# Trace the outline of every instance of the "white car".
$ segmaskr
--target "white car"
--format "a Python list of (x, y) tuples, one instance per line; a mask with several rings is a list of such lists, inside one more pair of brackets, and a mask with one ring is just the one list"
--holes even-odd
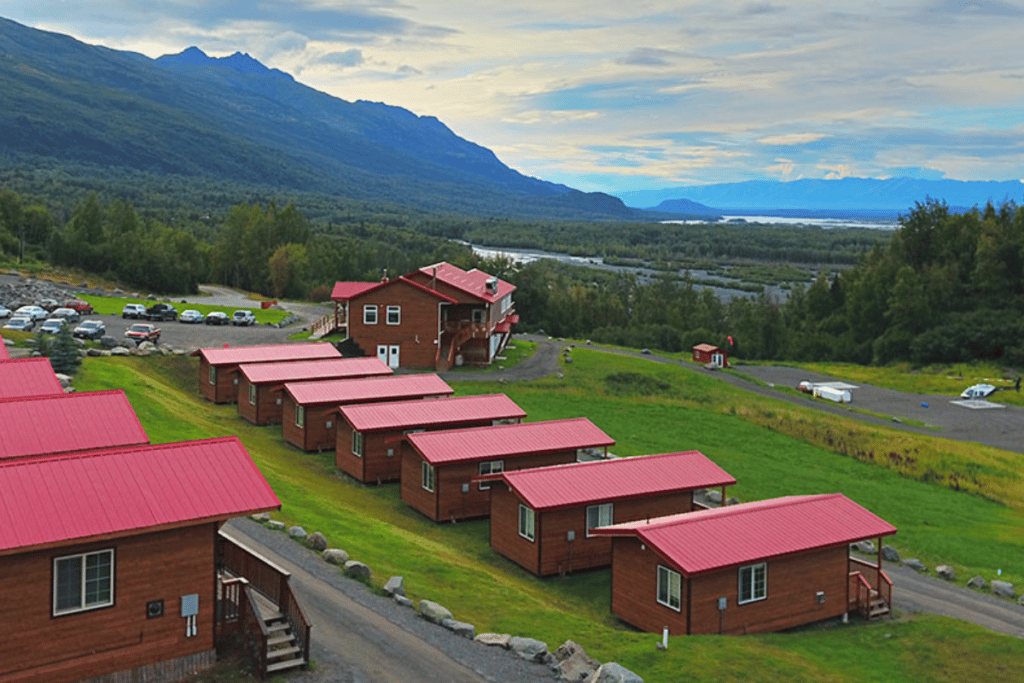
[(7, 308), (4, 305), (0, 304), (0, 318), (6, 318), (10, 317), (12, 312)]
[(18, 331), (31, 331), (34, 327), (34, 322), (31, 318), (25, 317), (13, 317), (8, 323), (4, 325), (4, 329), (8, 329)]
[(62, 329), (62, 328), (68, 325), (67, 321), (63, 318), (52, 318), (47, 320), (40, 326), (40, 331), (44, 333), (57, 335)]
[(182, 312), (178, 319), (180, 323), (203, 323), (206, 317), (197, 310), (190, 309)]
[(254, 314), (248, 310), (241, 309), (234, 311), (232, 318), (232, 325), (242, 325), (246, 326), (255, 324), (256, 320)]
[(130, 318), (138, 319), (144, 317), (146, 312), (146, 306), (141, 304), (126, 304), (123, 309), (121, 314), (123, 319)]
[(14, 315), (18, 317), (29, 317), (33, 322), (39, 320), (45, 320), (49, 315), (47, 311), (39, 306), (29, 305), (21, 307), (14, 312)]

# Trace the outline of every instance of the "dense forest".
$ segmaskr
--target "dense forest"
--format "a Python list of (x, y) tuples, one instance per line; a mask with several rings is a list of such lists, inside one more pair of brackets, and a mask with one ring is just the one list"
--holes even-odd
[[(202, 215), (168, 224), (153, 216), (142, 216), (126, 198), (104, 202), (90, 192), (60, 222), (48, 207), (0, 189), (0, 250), (5, 261), (46, 261), (161, 293), (193, 292), (200, 282), (215, 282), (276, 297), (325, 299), (335, 280), (377, 280), (383, 272), (404, 273), (440, 260), (487, 270), (516, 284), (520, 329), (602, 342), (680, 352), (704, 341), (726, 346), (731, 336), (733, 354), (738, 358), (847, 361), (865, 364), (907, 360), (917, 363), (996, 359), (1024, 367), (1024, 210), (1011, 203), (955, 214), (937, 200), (916, 204), (893, 233), (747, 225), (609, 224), (552, 223), (414, 216), (335, 223), (311, 222), (293, 205), (240, 203), (216, 216)], [(738, 258), (814, 265), (817, 279), (793, 286), (784, 302), (762, 292), (724, 300), (689, 276), (685, 268)], [(506, 259), (482, 260), (451, 238), (583, 253), (650, 265), (655, 275), (580, 268), (545, 259), (519, 266)]]

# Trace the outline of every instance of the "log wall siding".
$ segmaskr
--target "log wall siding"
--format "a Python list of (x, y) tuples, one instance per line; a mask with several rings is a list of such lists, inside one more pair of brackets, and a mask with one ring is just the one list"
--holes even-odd
[(437, 503), (436, 492), (438, 490), (436, 478), (434, 492), (427, 491), (422, 487), (421, 468), (422, 459), (411, 446), (403, 443), (400, 494), (403, 501), (412, 508), (429, 518), (435, 520), (437, 519)]
[[(281, 423), (283, 414), (283, 398), (285, 393), (280, 384), (276, 383), (251, 384), (244, 375), (239, 374), (240, 379), (238, 387), (238, 415), (253, 424), (260, 426)], [(256, 402), (254, 406), (249, 400), (250, 386), (255, 386), (256, 394)]]
[[(437, 349), (440, 299), (405, 284), (395, 284), (349, 300), (348, 334), (368, 356), (376, 356), (378, 345), (399, 345), (400, 367), (434, 368)], [(386, 318), (388, 304), (401, 306), (401, 321), (399, 325), (387, 325)], [(378, 311), (377, 324), (371, 325), (364, 324), (364, 309), (365, 305), (376, 305)]]
[[(698, 634), (739, 634), (777, 631), (838, 616), (846, 612), (846, 545), (767, 561), (767, 596), (765, 600), (738, 605), (739, 567), (734, 567), (695, 577), (681, 576), (681, 608), (678, 612), (657, 602), (657, 565), (671, 566), (649, 547), (644, 548), (636, 538), (615, 538), (613, 543), (612, 588), (612, 611), (618, 618), (646, 632), (659, 633), (667, 625), (671, 635)], [(727, 598), (727, 607), (723, 616), (718, 610), (718, 599)], [(816, 591), (825, 591), (825, 601), (819, 604), (816, 598)]]
[[(11, 625), (0, 642), (0, 683), (59, 683), (87, 678), (208, 652), (214, 648), (214, 559), (216, 524), (209, 524), (96, 543), (69, 546), (0, 558), (0, 581), (4, 587), (4, 600), (0, 601), (0, 623)], [(114, 606), (53, 617), (53, 558), (114, 548)], [(200, 595), (197, 636), (185, 637), (185, 620), (180, 617), (180, 596), (194, 593)], [(165, 616), (146, 619), (146, 602), (163, 599)]]
[(210, 364), (204, 357), (200, 356), (198, 375), (200, 393), (207, 400), (218, 404), (236, 402), (238, 395), (238, 387), (234, 382), (240, 375), (237, 364), (222, 365), (216, 366), (216, 384), (209, 384), (209, 378)]
[(288, 392), (284, 391), (282, 394), (282, 437), (289, 443), (305, 451), (304, 430), (296, 426), (295, 422), (296, 408), (296, 404), (294, 400)]

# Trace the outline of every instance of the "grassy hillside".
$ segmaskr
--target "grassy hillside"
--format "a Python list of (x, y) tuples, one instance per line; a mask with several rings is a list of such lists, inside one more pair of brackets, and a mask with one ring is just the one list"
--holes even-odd
[[(740, 637), (676, 637), (664, 653), (653, 648), (660, 636), (638, 633), (609, 615), (609, 571), (597, 571), (562, 579), (539, 580), (489, 550), (487, 521), (434, 525), (401, 503), (397, 486), (367, 487), (334, 472), (333, 454), (306, 455), (283, 443), (279, 427), (254, 427), (238, 418), (235, 406), (212, 406), (198, 397), (195, 359), (167, 358), (87, 359), (77, 383), (79, 390), (124, 387), (154, 443), (238, 433), (284, 504), (280, 518), (324, 533), (330, 540), (373, 568), (377, 585), (393, 574), (403, 574), (412, 599), (434, 598), (481, 631), (507, 632), (540, 638), (553, 647), (571, 637), (602, 661), (615, 660), (639, 673), (649, 683), (671, 683), (684, 679), (826, 681), (1003, 681), (1024, 679), (1024, 642), (949, 619), (923, 616), (865, 625), (811, 627), (790, 633)], [(995, 468), (989, 476), (1015, 497), (1012, 505), (901, 476), (899, 472), (839, 454), (776, 430), (820, 420), (814, 413), (750, 395), (682, 368), (578, 348), (563, 378), (520, 384), (472, 382), (454, 384), (460, 394), (504, 391), (529, 412), (530, 420), (586, 416), (617, 440), (616, 454), (631, 455), (699, 448), (741, 482), (730, 491), (745, 501), (785, 494), (842, 492), (900, 527), (894, 543), (905, 556), (918, 556), (932, 566), (938, 559), (958, 566), (960, 575), (994, 578), (997, 567), (1009, 581), (1024, 582), (1024, 519), (1020, 481)], [(834, 420), (827, 427), (850, 438), (898, 438), (874, 428)], [(942, 450), (945, 442), (901, 435), (910, 448)], [(773, 423), (773, 430), (754, 423), (761, 419)]]

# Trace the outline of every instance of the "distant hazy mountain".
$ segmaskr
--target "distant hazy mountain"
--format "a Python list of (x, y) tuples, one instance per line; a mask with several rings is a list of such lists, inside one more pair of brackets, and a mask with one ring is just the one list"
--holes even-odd
[(761, 211), (797, 215), (803, 212), (879, 213), (892, 212), (907, 212), (917, 202), (924, 202), (927, 198), (940, 199), (957, 210), (1012, 200), (1021, 205), (1024, 195), (1024, 183), (1017, 181), (968, 181), (897, 178), (882, 180), (858, 178), (846, 178), (837, 180), (806, 179), (786, 182), (760, 181), (670, 188), (653, 191), (624, 192), (618, 195), (630, 207), (655, 207), (666, 201), (683, 199), (713, 207), (715, 211), (748, 213)]
[(13, 163), (10, 159), (32, 157), (189, 176), (226, 179), (239, 183), (324, 193), (346, 198), (456, 214), (588, 218), (631, 218), (643, 215), (610, 195), (580, 193), (567, 187), (524, 176), (500, 162), (490, 150), (460, 138), (436, 118), (414, 114), (402, 108), (364, 101), (350, 102), (314, 90), (242, 53), (217, 60), (194, 47), (154, 60), (138, 54), (87, 45), (67, 36), (35, 30), (0, 18), (0, 163)]

